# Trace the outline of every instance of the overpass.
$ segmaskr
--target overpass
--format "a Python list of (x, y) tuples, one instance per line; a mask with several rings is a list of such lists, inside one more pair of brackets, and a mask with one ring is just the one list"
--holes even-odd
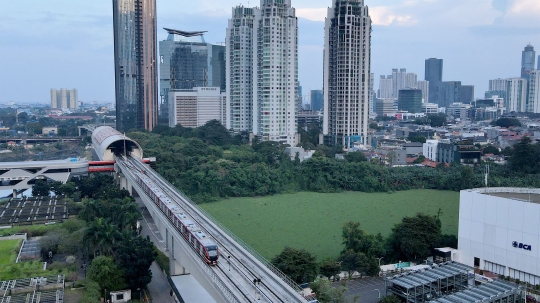
[[(304, 303), (313, 299), (303, 295), (302, 290), (298, 285), (251, 248), (142, 161), (143, 151), (139, 144), (109, 127), (99, 127), (93, 130), (92, 141), (95, 149), (101, 161), (115, 161), (116, 178), (119, 182), (121, 187), (131, 192), (136, 191), (154, 220), (160, 232), (164, 237), (171, 264), (170, 265), (171, 276), (190, 274), (198, 281), (217, 302), (276, 302), (287, 303), (300, 302)], [(177, 221), (180, 216), (191, 223), (190, 227), (200, 229), (203, 236), (214, 241), (219, 247), (220, 257), (216, 265), (209, 265), (201, 256), (185, 233), (181, 231)], [(149, 191), (149, 187), (154, 189)]]

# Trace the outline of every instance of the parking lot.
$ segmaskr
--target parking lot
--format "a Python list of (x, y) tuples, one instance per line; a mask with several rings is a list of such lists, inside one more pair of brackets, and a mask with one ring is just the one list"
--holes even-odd
[(342, 281), (346, 281), (346, 285), (347, 289), (346, 295), (348, 302), (363, 303), (377, 303), (379, 296), (379, 291), (381, 296), (384, 296), (385, 286), (383, 278), (379, 277), (369, 277), (361, 279), (359, 278), (352, 280), (343, 280), (339, 282), (334, 282), (333, 286), (337, 287), (341, 285)]

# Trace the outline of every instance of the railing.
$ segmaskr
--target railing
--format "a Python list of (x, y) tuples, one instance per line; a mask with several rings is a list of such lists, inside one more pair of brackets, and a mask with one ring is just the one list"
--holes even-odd
[(201, 213), (210, 221), (214, 224), (235, 241), (253, 256), (260, 262), (262, 263), (282, 280), (299, 293), (303, 290), (299, 285), (271, 263), (252, 248), (232, 232), (204, 210), (200, 206), (194, 202), (188, 197), (183, 194), (182, 192), (156, 172), (154, 171), (160, 182), (164, 183), (170, 187), (174, 188), (179, 195), (186, 201), (190, 203), (195, 209)]

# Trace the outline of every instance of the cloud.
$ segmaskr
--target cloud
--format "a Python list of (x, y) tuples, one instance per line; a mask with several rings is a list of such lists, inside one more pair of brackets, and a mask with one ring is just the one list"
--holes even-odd
[(370, 8), (370, 14), (373, 24), (376, 25), (388, 26), (393, 24), (402, 25), (408, 25), (416, 23), (416, 21), (411, 15), (397, 14), (391, 7), (385, 6), (379, 6)]
[(309, 20), (316, 21), (324, 21), (327, 16), (327, 8), (298, 8), (297, 10), (296, 8), (296, 13), (297, 17), (301, 17)]
[(537, 18), (540, 14), (540, 1), (536, 0), (514, 0), (509, 10), (509, 13), (515, 15), (530, 16), (534, 16)]

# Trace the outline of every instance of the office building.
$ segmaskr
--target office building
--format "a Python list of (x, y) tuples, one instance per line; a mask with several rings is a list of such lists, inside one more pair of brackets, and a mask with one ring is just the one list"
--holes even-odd
[(426, 115), (438, 114), (438, 105), (433, 103), (423, 103), (422, 106), (422, 113), (424, 113)]
[(533, 46), (529, 44), (529, 45), (526, 46), (522, 52), (521, 71), (521, 78), (525, 78), (525, 79), (529, 80), (529, 75), (532, 70), (534, 70), (536, 55), (535, 51)]
[(231, 129), (236, 132), (245, 131), (251, 132), (265, 141), (277, 141), (295, 146), (298, 142), (296, 115), (298, 100), (298, 27), (294, 9), (291, 5), (291, 0), (276, 1), (270, 0), (261, 0), (259, 8), (247, 8), (242, 6), (234, 7), (228, 25), (226, 39), (226, 68), (227, 82), (226, 87), (228, 103), (227, 108), (227, 128)]
[(58, 89), (51, 89), (51, 108), (64, 109), (76, 109), (78, 106), (78, 89), (63, 89), (56, 90)]
[(414, 73), (407, 73), (405, 76), (405, 81), (403, 89), (404, 88), (418, 88), (418, 84), (417, 75)]
[(528, 112), (536, 113), (540, 113), (540, 70), (534, 70), (530, 72), (530, 78), (528, 86)]
[(441, 104), (439, 101), (439, 86), (442, 81), (443, 73), (443, 59), (430, 58), (425, 61), (425, 80), (429, 82), (429, 102), (434, 103)]
[(219, 87), (196, 87), (192, 89), (171, 90), (169, 93), (169, 126), (173, 127), (179, 124), (185, 127), (198, 127), (202, 126), (211, 120), (218, 120), (223, 123), (226, 116), (226, 97)]
[(159, 115), (160, 123), (168, 124), (168, 101), (169, 91), (174, 90), (188, 90), (197, 87), (219, 87), (221, 91), (225, 91), (225, 46), (215, 45), (205, 42), (203, 34), (203, 31), (197, 31), (189, 32), (165, 28), (168, 33), (168, 39), (159, 42), (160, 62), (160, 82)]
[(470, 104), (475, 100), (474, 95), (474, 85), (461, 85), (460, 92), (460, 100), (459, 102), (466, 104)]
[(438, 89), (438, 103), (439, 107), (447, 107), (451, 105), (460, 101), (461, 95), (461, 81), (446, 81), (439, 83)]
[(393, 98), (393, 80), (391, 75), (387, 76), (382, 75), (380, 76), (379, 85), (379, 98), (384, 99), (388, 99)]
[(423, 143), (423, 155), (428, 159), (435, 162), (438, 162), (438, 147), (439, 141), (437, 140), (426, 140), (426, 143)]
[(429, 103), (429, 81), (421, 80), (423, 81), (417, 81), (417, 88), (421, 90), (422, 92), (423, 103)]
[(397, 108), (394, 103), (396, 101), (393, 99), (377, 99), (375, 103), (375, 111), (378, 116), (386, 116), (394, 114), (397, 112)]
[[(371, 20), (368, 9), (363, 0), (347, 0), (343, 1), (334, 1), (332, 7), (328, 8), (328, 13), (325, 24), (324, 75), (324, 98), (325, 102), (323, 132), (326, 144), (333, 145), (340, 145), (345, 148), (349, 148), (356, 144), (367, 145), (369, 112), (371, 45)], [(344, 36), (343, 32), (347, 33), (348, 39)]]
[(496, 188), (482, 188), (462, 190), (460, 194), (458, 244), (458, 248), (460, 252), (460, 262), (479, 269), (534, 285), (540, 284), (540, 256), (538, 248), (540, 241), (540, 190), (528, 188)]
[(526, 107), (527, 89), (527, 80), (523, 78), (511, 78), (507, 80), (507, 85), (505, 102), (506, 112), (526, 112), (527, 106)]
[(324, 98), (323, 91), (321, 90), (311, 90), (311, 110), (314, 111), (322, 111), (324, 107)]
[(122, 132), (132, 129), (145, 129), (151, 131), (153, 126), (157, 124), (158, 108), (157, 58), (156, 17), (156, 0), (113, 0), (114, 53), (115, 67), (115, 88), (117, 120), (117, 129)]
[(451, 104), (447, 107), (446, 111), (447, 115), (452, 116), (455, 118), (464, 119), (468, 117), (469, 115), (469, 110), (472, 106), (469, 104), (465, 104), (457, 102), (452, 104)]
[(399, 90), (398, 105), (398, 110), (402, 111), (406, 111), (410, 113), (422, 113), (422, 91), (418, 89), (403, 89)]

